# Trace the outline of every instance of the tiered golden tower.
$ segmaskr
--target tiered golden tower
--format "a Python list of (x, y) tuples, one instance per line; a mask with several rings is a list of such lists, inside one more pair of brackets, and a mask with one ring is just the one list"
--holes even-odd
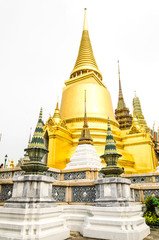
[(135, 91), (135, 95), (133, 99), (133, 106), (134, 112), (138, 121), (142, 127), (145, 127), (146, 131), (147, 131), (151, 130), (147, 127), (147, 124), (143, 115), (140, 102), (139, 98), (136, 96), (136, 92)]
[[(47, 159), (47, 166), (61, 169), (65, 168), (71, 157), (74, 153), (80, 137), (84, 119), (84, 107), (83, 102), (85, 89), (87, 93), (87, 118), (91, 135), (93, 139), (94, 145), (99, 156), (103, 154), (104, 150), (108, 118), (109, 116), (113, 136), (116, 142), (117, 150), (122, 156), (118, 161), (118, 165), (125, 168), (125, 173), (150, 172), (155, 172), (157, 162), (153, 152), (153, 147), (151, 139), (147, 133), (133, 133), (128, 129), (121, 130), (118, 122), (115, 118), (110, 94), (107, 88), (102, 81), (102, 75), (98, 68), (97, 64), (95, 60), (89, 36), (86, 14), (86, 8), (85, 13), (83, 31), (78, 56), (74, 67), (69, 79), (65, 81), (65, 86), (63, 89), (60, 111), (57, 103), (54, 115), (48, 119), (44, 127), (44, 131), (45, 143), (49, 151)], [(145, 159), (147, 160), (145, 164)]]

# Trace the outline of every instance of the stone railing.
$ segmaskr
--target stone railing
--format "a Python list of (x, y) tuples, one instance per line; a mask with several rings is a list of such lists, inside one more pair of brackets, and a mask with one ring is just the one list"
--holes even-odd
[[(94, 201), (96, 196), (96, 192), (94, 184), (94, 180), (95, 180), (101, 177), (101, 173), (96, 169), (91, 168), (87, 168), (71, 170), (61, 170), (50, 168), (45, 174), (51, 177), (53, 182), (52, 194), (56, 202), (63, 204), (69, 204), (67, 203), (76, 204), (78, 203), (83, 204), (92, 204)], [(148, 195), (153, 195), (151, 194), (159, 195), (159, 173), (150, 173), (148, 174), (141, 174), (123, 175), (122, 177), (130, 179), (132, 183), (131, 186), (131, 194), (133, 199), (137, 202), (143, 202), (147, 194)], [(0, 169), (0, 201), (2, 205), (6, 200), (10, 198), (12, 194), (13, 184), (12, 178), (23, 174), (21, 168), (10, 168), (6, 169)]]
[(145, 199), (147, 195), (158, 195), (159, 197), (159, 173), (142, 173), (140, 174), (129, 174), (121, 176), (130, 179), (132, 184), (131, 185), (132, 190), (133, 194), (133, 198), (134, 198), (136, 202), (143, 202)]

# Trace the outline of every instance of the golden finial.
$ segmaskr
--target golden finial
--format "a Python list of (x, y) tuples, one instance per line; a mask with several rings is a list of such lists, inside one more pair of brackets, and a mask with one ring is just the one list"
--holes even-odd
[(55, 121), (56, 118), (56, 123), (60, 123), (59, 122), (61, 118), (60, 112), (58, 104), (58, 100), (57, 98), (57, 102), (56, 106), (53, 117)]
[(134, 92), (136, 98), (136, 89)]
[(84, 8), (85, 12), (84, 20), (83, 31), (85, 30), (88, 31), (87, 17), (87, 8)]
[(120, 82), (120, 71), (119, 60), (117, 61), (118, 63), (118, 70), (119, 80)]
[(84, 99), (85, 107), (84, 120), (84, 127), (88, 127), (87, 121), (86, 108), (86, 89), (84, 92)]
[(81, 133), (81, 137), (80, 137), (78, 145), (79, 144), (92, 144), (93, 146), (93, 141), (90, 135), (90, 133), (87, 122), (86, 107), (86, 89), (84, 92), (84, 104), (85, 102), (84, 106), (85, 104), (84, 115), (84, 123), (83, 128)]
[(56, 109), (59, 109), (59, 97), (58, 95), (57, 100)]

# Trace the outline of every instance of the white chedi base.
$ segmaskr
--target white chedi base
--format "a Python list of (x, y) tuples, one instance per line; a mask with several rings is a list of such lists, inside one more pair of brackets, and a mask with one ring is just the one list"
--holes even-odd
[(69, 238), (69, 231), (76, 231), (81, 233), (84, 237), (100, 239), (115, 240), (143, 240), (146, 236), (150, 234), (150, 229), (145, 223), (141, 210), (142, 205), (137, 205), (126, 207), (100, 207), (84, 205), (64, 205), (59, 207), (32, 209), (34, 208), (27, 209), (17, 208), (8, 208), (0, 207), (0, 240), (63, 240)]
[(58, 240), (62, 240), (67, 239), (70, 235), (70, 230), (67, 228), (65, 219), (61, 217), (62, 209), (59, 205), (59, 207), (39, 208), (8, 208), (0, 207), (0, 239), (3, 240), (54, 240), (52, 239)]
[(101, 162), (101, 160), (97, 154), (94, 146), (90, 144), (82, 144), (77, 146), (75, 154), (74, 154), (70, 160), (70, 163), (68, 163), (65, 169), (69, 169), (84, 168), (88, 167), (93, 168), (99, 168), (99, 169), (103, 167), (104, 166)]

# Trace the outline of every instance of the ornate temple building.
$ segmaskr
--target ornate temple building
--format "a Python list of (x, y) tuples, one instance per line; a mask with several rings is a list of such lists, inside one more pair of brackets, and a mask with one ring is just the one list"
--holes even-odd
[(49, 117), (44, 127), (45, 145), (49, 151), (46, 161), (48, 166), (53, 168), (64, 169), (69, 162), (74, 153), (79, 141), (83, 127), (84, 117), (84, 94), (86, 89), (87, 95), (87, 119), (91, 136), (95, 148), (98, 155), (100, 156), (104, 153), (105, 141), (107, 132), (108, 116), (109, 118), (114, 140), (115, 140), (118, 153), (122, 155), (118, 161), (118, 167), (124, 167), (126, 173), (138, 173), (155, 172), (156, 168), (158, 164), (154, 149), (154, 144), (149, 133), (146, 132), (145, 124), (141, 124), (140, 119), (143, 119), (141, 115), (137, 114), (138, 109), (135, 98), (134, 103), (134, 112), (133, 121), (131, 115), (129, 114), (129, 110), (126, 106), (124, 100), (121, 87), (120, 74), (120, 68), (119, 71), (119, 98), (117, 108), (114, 115), (111, 97), (106, 85), (102, 82), (102, 75), (99, 69), (94, 56), (89, 35), (85, 9), (84, 24), (80, 46), (76, 62), (69, 79), (65, 81), (65, 86), (63, 90), (60, 110), (57, 102), (57, 104), (54, 115)]

